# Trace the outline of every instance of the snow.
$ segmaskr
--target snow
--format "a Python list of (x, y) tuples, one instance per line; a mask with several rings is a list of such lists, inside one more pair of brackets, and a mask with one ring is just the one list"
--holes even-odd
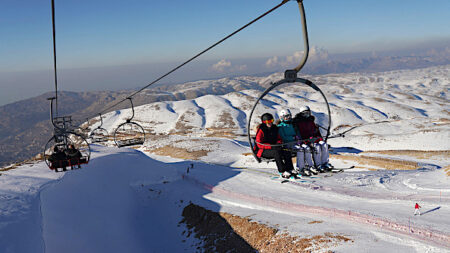
[[(334, 154), (356, 155), (362, 151), (367, 156), (392, 159), (420, 164), (416, 170), (385, 170), (346, 160), (331, 158), (331, 163), (337, 167), (357, 166), (353, 169), (327, 177), (322, 174), (302, 181), (283, 183), (278, 179), (274, 164), (256, 163), (249, 152), (245, 136), (238, 136), (246, 132), (246, 121), (253, 102), (260, 92), (253, 89), (220, 96), (209, 95), (191, 100), (153, 103), (135, 108), (135, 120), (153, 134), (139, 150), (113, 147), (111, 142), (105, 146), (93, 144), (90, 163), (81, 169), (60, 173), (51, 172), (43, 162), (28, 163), (7, 171), (0, 171), (0, 252), (195, 252), (202, 241), (185, 233), (187, 229), (181, 221), (183, 208), (191, 202), (211, 210), (232, 213), (301, 237), (306, 237), (330, 232), (351, 238), (352, 242), (343, 242), (325, 249), (335, 252), (404, 252), (450, 252), (450, 189), (449, 178), (443, 168), (449, 167), (448, 154), (419, 157), (406, 153), (377, 153), (376, 150), (450, 150), (448, 113), (450, 109), (447, 92), (450, 86), (448, 71), (450, 66), (424, 69), (367, 74), (357, 73), (306, 77), (318, 82), (321, 89), (326, 93), (332, 108), (332, 129), (339, 133), (356, 126), (342, 138), (329, 139)], [(275, 112), (288, 104), (294, 110), (307, 101), (320, 121), (326, 123), (322, 98), (306, 89), (286, 88), (273, 93), (264, 103)], [(207, 154), (193, 161), (152, 154), (151, 150), (169, 145), (192, 152), (202, 150)], [(110, 132), (132, 115), (130, 109), (105, 114), (103, 127)], [(208, 135), (207, 128), (219, 128), (238, 134), (234, 139)], [(258, 79), (261, 84), (276, 80), (280, 76), (276, 74)], [(422, 216), (413, 216), (415, 202), (420, 203)], [(191, 127), (191, 132), (182, 134), (176, 124)], [(324, 81), (337, 84), (325, 86)], [(265, 110), (262, 106), (257, 115)]]

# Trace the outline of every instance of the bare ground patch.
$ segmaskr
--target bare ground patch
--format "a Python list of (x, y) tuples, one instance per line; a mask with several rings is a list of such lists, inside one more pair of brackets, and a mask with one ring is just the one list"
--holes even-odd
[(35, 157), (30, 159), (17, 163), (12, 164), (8, 166), (1, 168), (0, 169), (1, 172), (3, 172), (11, 170), (16, 169), (23, 165), (28, 165), (26, 164), (33, 166), (33, 164), (39, 161), (43, 161), (43, 159), (42, 154), (39, 154)]
[(147, 152), (162, 156), (168, 156), (174, 158), (182, 159), (187, 160), (198, 160), (202, 157), (207, 155), (209, 151), (203, 150), (190, 151), (184, 148), (175, 147), (170, 145), (153, 149), (146, 149), (143, 151)]
[(195, 113), (188, 111), (186, 112), (180, 116), (176, 123), (175, 127), (176, 128), (171, 131), (172, 135), (174, 133), (186, 135), (193, 132), (193, 126), (190, 125), (187, 119), (195, 116)]
[(450, 150), (435, 151), (431, 151), (411, 150), (384, 150), (380, 151), (365, 151), (365, 153), (374, 153), (390, 155), (396, 155), (409, 156), (414, 157), (418, 159), (428, 159), (437, 157), (450, 158)]
[(374, 166), (386, 169), (387, 170), (414, 170), (420, 168), (417, 162), (408, 161), (402, 160), (397, 160), (386, 158), (377, 157), (373, 157), (361, 155), (355, 156), (357, 155), (331, 155), (329, 156), (335, 159), (354, 161), (360, 164), (365, 165)]
[(196, 249), (206, 252), (298, 252), (325, 251), (328, 247), (336, 246), (344, 242), (354, 241), (342, 235), (337, 235), (330, 233), (303, 238), (295, 236), (291, 236), (286, 233), (279, 233), (278, 229), (252, 221), (248, 218), (234, 215), (222, 212), (214, 212), (194, 204), (190, 204), (184, 208), (182, 215), (183, 219), (179, 222), (186, 224), (188, 230), (184, 232), (188, 238), (191, 234), (203, 242), (203, 246)]
[(220, 128), (227, 128), (236, 129), (237, 127), (237, 126), (231, 114), (230, 113), (225, 111), (220, 114), (218, 121), (214, 122), (215, 127)]
[(444, 166), (444, 171), (446, 172), (447, 176), (450, 176), (450, 166), (446, 166), (445, 168)]
[(232, 129), (228, 128), (206, 128), (207, 132), (208, 131), (205, 135), (207, 137), (214, 137), (231, 138), (235, 138), (237, 133), (233, 132), (237, 129), (235, 128)]
[(308, 224), (314, 224), (323, 223), (323, 221), (310, 221), (312, 222), (308, 222)]

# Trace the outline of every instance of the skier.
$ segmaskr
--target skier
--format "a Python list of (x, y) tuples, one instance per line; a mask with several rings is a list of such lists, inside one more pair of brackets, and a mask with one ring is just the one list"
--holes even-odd
[(282, 144), (282, 140), (278, 130), (279, 130), (277, 126), (273, 124), (274, 120), (273, 115), (269, 113), (266, 113), (261, 116), (262, 123), (257, 127), (256, 140), (256, 147), (258, 148), (257, 155), (259, 157), (270, 158), (268, 159), (274, 158), (277, 166), (278, 170), (283, 178), (290, 178), (294, 171), (290, 152), (282, 149), (280, 144)]
[(73, 144), (69, 144), (68, 147), (68, 148), (65, 152), (68, 158), (69, 158), (70, 164), (71, 166), (78, 165), (79, 168), (80, 166), (82, 156), (81, 152), (77, 149), (75, 147)]
[[(301, 143), (299, 143), (299, 153), (297, 159), (297, 163), (304, 161), (306, 163), (302, 166), (307, 166), (315, 175), (319, 172), (329, 171), (334, 167), (329, 164), (329, 159), (328, 144), (324, 142), (320, 132), (319, 127), (315, 123), (315, 117), (311, 115), (311, 109), (307, 106), (302, 106), (299, 113), (295, 116), (294, 121), (294, 126), (296, 127), (299, 134), (302, 138)], [(304, 156), (304, 159), (299, 159), (303, 156)], [(302, 164), (298, 164), (300, 168)]]
[[(304, 161), (303, 148), (295, 144), (297, 140), (301, 139), (294, 126), (292, 123), (292, 115), (289, 109), (284, 109), (279, 112), (280, 120), (277, 125), (279, 128), (279, 132), (284, 144), (285, 142), (287, 147), (291, 152), (297, 149), (297, 165), (294, 169), (293, 174), (299, 174), (303, 176), (311, 176), (311, 171), (303, 165), (306, 163)], [(303, 150), (299, 154), (299, 150)], [(311, 162), (312, 164), (312, 159)]]
[(419, 209), (422, 207), (417, 203), (415, 203), (415, 210), (414, 215), (417, 215), (417, 213), (420, 217), (421, 214)]
[(279, 112), (280, 121), (276, 123), (279, 129), (279, 133), (281, 137), (283, 142), (288, 149), (292, 149), (296, 141), (296, 139), (297, 135), (294, 127), (292, 123), (292, 117), (291, 113), (289, 109), (284, 109)]
[(53, 149), (53, 152), (48, 159), (49, 162), (50, 160), (51, 166), (49, 166), (53, 169), (63, 168), (64, 170), (67, 165), (67, 158), (66, 154), (63, 151), (59, 149), (59, 147), (55, 145)]

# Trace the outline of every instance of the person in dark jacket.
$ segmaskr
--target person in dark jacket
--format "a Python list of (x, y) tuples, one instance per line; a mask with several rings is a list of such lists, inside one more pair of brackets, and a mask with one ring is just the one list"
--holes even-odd
[(329, 164), (329, 157), (328, 144), (324, 142), (318, 126), (315, 123), (315, 117), (311, 113), (311, 109), (307, 106), (302, 106), (299, 113), (295, 116), (294, 121), (294, 125), (296, 128), (302, 139), (300, 145), (299, 153), (300, 152), (303, 152), (303, 156), (301, 153), (297, 155), (300, 157), (304, 157), (304, 164), (298, 164), (302, 162), (302, 159), (297, 158), (298, 167), (308, 167), (309, 170), (315, 174), (320, 171), (332, 170), (333, 166)]
[(272, 123), (275, 121), (273, 115), (269, 113), (265, 113), (260, 117), (262, 122), (258, 127), (256, 135), (256, 144), (258, 148), (257, 156), (271, 159), (275, 159), (278, 170), (283, 178), (289, 178), (294, 170), (293, 167), (291, 155), (289, 151), (286, 151), (281, 148), (282, 140), (280, 135), (278, 131), (278, 127)]
[(60, 150), (58, 146), (54, 146), (53, 152), (48, 159), (49, 162), (50, 160), (50, 167), (53, 169), (61, 168), (65, 168), (67, 165), (67, 157), (65, 153), (61, 150)]
[(302, 106), (299, 113), (295, 116), (294, 120), (294, 124), (297, 128), (299, 134), (304, 142), (316, 143), (322, 140), (324, 140), (323, 139), (318, 126), (315, 123), (315, 118), (312, 114), (311, 116), (311, 111), (309, 107), (307, 106)]
[(81, 161), (80, 160), (82, 156), (81, 152), (78, 149), (77, 150), (73, 144), (69, 144), (68, 147), (68, 149), (66, 151), (67, 158), (69, 159), (71, 165), (79, 165)]

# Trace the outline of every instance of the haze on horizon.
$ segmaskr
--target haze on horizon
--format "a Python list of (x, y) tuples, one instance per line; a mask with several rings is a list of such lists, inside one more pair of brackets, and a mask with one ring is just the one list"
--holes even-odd
[[(179, 1), (159, 2), (138, 0), (128, 3), (101, 0), (87, 1), (56, 1), (56, 35), (59, 90), (75, 91), (114, 90), (138, 88), (142, 87), (279, 3), (273, 0), (225, 1)], [(309, 64), (347, 57), (358, 57), (372, 55), (433, 55), (440, 50), (450, 54), (450, 17), (446, 14), (450, 7), (450, 1), (437, 0), (430, 4), (414, 0), (406, 4), (402, 1), (352, 1), (341, 2), (326, 0), (320, 2), (304, 0), (311, 50)], [(291, 1), (274, 12), (162, 81), (160, 84), (242, 75), (251, 75), (275, 72), (296, 65), (303, 49), (303, 43), (297, 2)], [(27, 0), (23, 1), (1, 1), (0, 6), (0, 86), (0, 105), (35, 96), (53, 90), (53, 57), (51, 19), (51, 1), (39, 2)]]

